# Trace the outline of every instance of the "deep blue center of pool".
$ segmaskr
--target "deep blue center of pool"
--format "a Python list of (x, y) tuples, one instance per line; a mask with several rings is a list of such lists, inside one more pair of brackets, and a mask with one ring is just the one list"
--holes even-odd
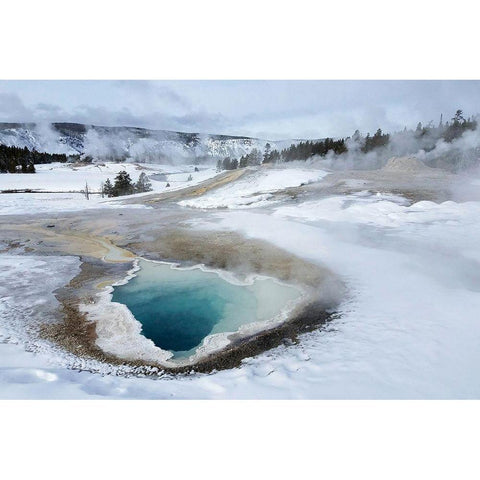
[(206, 279), (184, 282), (164, 282), (161, 286), (155, 285), (145, 288), (136, 276), (126, 284), (114, 289), (113, 301), (126, 304), (135, 317), (142, 325), (142, 334), (150, 339), (160, 348), (172, 351), (187, 351), (199, 345), (205, 337), (209, 335), (216, 323), (221, 320), (227, 301), (225, 297), (218, 292), (218, 279)]

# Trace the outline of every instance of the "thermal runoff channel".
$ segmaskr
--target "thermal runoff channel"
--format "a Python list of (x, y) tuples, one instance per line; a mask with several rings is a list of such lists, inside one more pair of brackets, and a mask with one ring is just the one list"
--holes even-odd
[(282, 284), (270, 278), (258, 278), (245, 285), (233, 283), (222, 278), (218, 273), (203, 270), (199, 268), (186, 269), (176, 268), (172, 264), (156, 263), (143, 260), (139, 262), (140, 269), (135, 276), (126, 283), (114, 288), (112, 301), (125, 304), (142, 326), (142, 334), (153, 341), (161, 349), (171, 351), (175, 357), (186, 357), (194, 353), (196, 349), (208, 335), (227, 332), (234, 332), (244, 325), (254, 322), (266, 321), (277, 316), (292, 302), (299, 298), (300, 293), (298, 289)]

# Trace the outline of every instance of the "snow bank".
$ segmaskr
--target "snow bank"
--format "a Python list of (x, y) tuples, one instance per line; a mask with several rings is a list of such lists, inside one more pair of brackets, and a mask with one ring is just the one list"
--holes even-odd
[(61, 363), (60, 357), (47, 342), (38, 338), (37, 331), (39, 324), (53, 319), (58, 303), (52, 292), (66, 284), (79, 272), (80, 261), (76, 257), (36, 256), (25, 256), (0, 254), (0, 398), (50, 398), (52, 393), (51, 389), (52, 385), (60, 397), (69, 397), (75, 393), (65, 394), (69, 389), (67, 384), (62, 382), (62, 372), (65, 368), (57, 368)]
[(127, 204), (123, 205), (119, 202), (111, 200), (103, 199), (99, 196), (91, 195), (88, 201), (83, 194), (75, 193), (63, 193), (59, 194), (41, 193), (24, 193), (20, 194), (2, 194), (0, 197), (0, 215), (14, 215), (29, 214), (54, 213), (66, 211), (79, 211), (96, 208), (150, 208), (140, 204)]
[(267, 204), (272, 197), (273, 192), (287, 188), (299, 186), (303, 183), (309, 183), (317, 181), (328, 173), (324, 171), (301, 168), (269, 169), (262, 168), (257, 170), (252, 170), (244, 175), (238, 180), (204, 195), (200, 197), (179, 202), (183, 206), (197, 208), (238, 208), (259, 207)]
[[(369, 225), (355, 224), (334, 228), (333, 223), (306, 224), (260, 213), (216, 213), (213, 228), (218, 228), (218, 223), (227, 230), (234, 228), (249, 236), (269, 241), (304, 258), (321, 262), (334, 271), (341, 272), (349, 289), (349, 296), (338, 309), (342, 316), (331, 325), (332, 331), (318, 331), (306, 336), (298, 348), (267, 353), (249, 362), (249, 370), (237, 375), (255, 391), (255, 398), (277, 396), (269, 379), (255, 377), (268, 370), (275, 372), (275, 388), (282, 389), (285, 397), (294, 398), (478, 398), (480, 391), (478, 378), (480, 327), (478, 312), (480, 305), (480, 266), (478, 262), (480, 226), (469, 205), (459, 205), (454, 210), (464, 210), (464, 222), (449, 221), (449, 205), (439, 205), (445, 209), (443, 222), (431, 223), (428, 208), (423, 212), (423, 223), (417, 222), (406, 231), (404, 224), (385, 234), (380, 226), (372, 230)], [(473, 251), (478, 256), (473, 260)]]
[[(133, 360), (140, 359), (146, 362), (156, 362), (163, 363), (171, 357), (172, 353), (156, 347), (154, 343), (141, 334), (142, 326), (135, 318), (125, 305), (111, 301), (113, 289), (112, 285), (103, 289), (97, 296), (97, 302), (93, 304), (80, 304), (80, 311), (87, 314), (89, 319), (95, 322), (97, 337), (96, 344), (105, 352), (126, 360)], [(138, 269), (136, 264), (126, 278), (114, 285), (126, 283), (135, 273)]]
[(276, 209), (274, 215), (281, 217), (289, 217), (310, 222), (322, 221), (356, 223), (384, 227), (398, 227), (410, 224), (426, 224), (440, 222), (445, 222), (459, 224), (480, 222), (480, 204), (476, 202), (459, 203), (448, 201), (439, 204), (428, 201), (420, 201), (409, 206), (401, 205), (406, 202), (398, 197), (382, 194), (367, 194), (361, 195), (336, 196), (314, 201), (306, 202), (299, 206), (283, 206)]

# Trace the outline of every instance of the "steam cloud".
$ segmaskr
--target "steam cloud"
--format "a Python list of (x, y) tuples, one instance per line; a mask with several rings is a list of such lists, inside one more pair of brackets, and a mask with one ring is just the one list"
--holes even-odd
[(384, 147), (380, 147), (365, 153), (361, 151), (363, 144), (362, 140), (351, 137), (346, 141), (348, 152), (336, 156), (331, 150), (325, 157), (313, 157), (312, 162), (326, 168), (335, 170), (358, 169), (375, 169), (383, 167), (389, 159), (395, 156), (413, 156), (422, 161), (428, 166), (440, 168), (454, 172), (459, 172), (476, 167), (480, 161), (480, 132), (478, 128), (474, 130), (466, 130), (462, 136), (450, 142), (446, 142), (443, 138), (436, 138), (429, 135), (419, 136), (412, 130), (397, 132), (390, 134), (390, 142)]

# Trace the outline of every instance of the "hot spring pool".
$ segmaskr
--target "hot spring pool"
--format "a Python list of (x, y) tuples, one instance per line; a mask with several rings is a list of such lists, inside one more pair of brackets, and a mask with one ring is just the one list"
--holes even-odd
[(187, 269), (179, 268), (169, 264), (139, 260), (140, 270), (127, 283), (114, 287), (112, 301), (126, 305), (136, 319), (142, 326), (141, 334), (153, 341), (156, 346), (173, 353), (173, 359), (191, 356), (207, 336), (227, 332), (236, 332), (241, 326), (257, 322), (267, 321), (279, 315), (301, 297), (301, 291), (297, 288), (280, 283), (271, 278), (257, 277), (247, 284), (225, 280), (216, 271), (207, 271), (198, 267)]

